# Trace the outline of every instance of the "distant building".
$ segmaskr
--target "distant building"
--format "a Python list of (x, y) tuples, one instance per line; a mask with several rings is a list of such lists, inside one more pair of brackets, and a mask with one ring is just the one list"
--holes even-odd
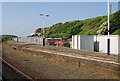
[(40, 36), (44, 34), (42, 33), (33, 33), (28, 36)]
[(31, 33), (33, 34), (30, 34), (30, 36), (35, 35), (35, 33)]

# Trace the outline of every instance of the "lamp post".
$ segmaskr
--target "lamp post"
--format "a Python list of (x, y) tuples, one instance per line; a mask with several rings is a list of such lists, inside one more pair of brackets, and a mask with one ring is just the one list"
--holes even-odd
[(40, 14), (40, 16), (43, 16), (43, 29), (42, 33), (43, 37), (43, 46), (45, 46), (45, 38), (44, 33), (45, 35), (44, 23), (45, 17), (46, 17), (50, 16), (45, 14)]
[(109, 31), (110, 27), (110, 5), (109, 0), (108, 1), (108, 5), (107, 3), (108, 9), (108, 32), (107, 45), (107, 55), (110, 55), (110, 35), (109, 37), (110, 29)]

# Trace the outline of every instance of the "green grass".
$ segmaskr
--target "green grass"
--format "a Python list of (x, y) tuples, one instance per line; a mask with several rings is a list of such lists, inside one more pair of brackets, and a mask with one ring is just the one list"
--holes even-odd
[(116, 30), (111, 34), (114, 35), (118, 35), (116, 34), (120, 35), (120, 28)]
[[(99, 16), (101, 17), (90, 18), (92, 19), (81, 20), (71, 21), (63, 23), (59, 23), (55, 24), (52, 26), (48, 28), (46, 26), (45, 31), (45, 37), (60, 38), (71, 38), (73, 34), (74, 35), (77, 35), (75, 34), (80, 35), (94, 35), (98, 34), (97, 31), (101, 29), (100, 27), (103, 23), (107, 21), (107, 16)], [(116, 12), (114, 14), (110, 15), (110, 22), (111, 20), (110, 27), (110, 34), (115, 35), (120, 35), (119, 30), (120, 32), (120, 22), (119, 24), (120, 18), (120, 11)], [(107, 34), (107, 30), (103, 31), (102, 32), (101, 30), (102, 34), (106, 35)], [(37, 32), (41, 32), (41, 28), (40, 28), (35, 31)]]

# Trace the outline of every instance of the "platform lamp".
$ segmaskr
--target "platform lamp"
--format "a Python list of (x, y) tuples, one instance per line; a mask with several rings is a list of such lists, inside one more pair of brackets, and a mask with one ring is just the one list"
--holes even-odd
[(43, 45), (45, 48), (45, 38), (44, 33), (45, 35), (44, 23), (45, 17), (49, 17), (49, 15), (44, 14), (40, 14), (40, 16), (43, 16), (43, 29), (42, 33), (43, 39)]

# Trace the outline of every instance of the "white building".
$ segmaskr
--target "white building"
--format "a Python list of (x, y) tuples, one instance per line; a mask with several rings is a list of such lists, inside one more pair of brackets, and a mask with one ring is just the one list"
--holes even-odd
[[(72, 48), (82, 50), (99, 51), (98, 52), (108, 53), (107, 52), (107, 37), (109, 36), (105, 35), (73, 35), (72, 38)], [(110, 35), (110, 53), (113, 54), (120, 54), (120, 35)]]

